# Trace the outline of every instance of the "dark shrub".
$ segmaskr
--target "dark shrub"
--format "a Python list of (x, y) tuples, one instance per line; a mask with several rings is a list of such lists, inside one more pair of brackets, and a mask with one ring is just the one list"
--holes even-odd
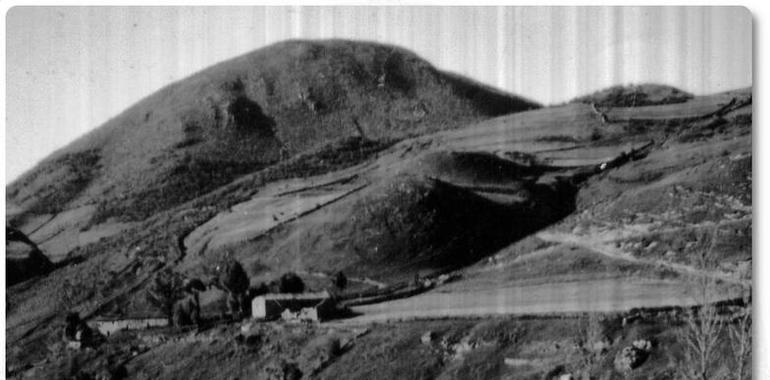
[(280, 279), (279, 284), (279, 293), (302, 293), (305, 289), (305, 285), (301, 278), (296, 274), (292, 272), (288, 272), (283, 275)]

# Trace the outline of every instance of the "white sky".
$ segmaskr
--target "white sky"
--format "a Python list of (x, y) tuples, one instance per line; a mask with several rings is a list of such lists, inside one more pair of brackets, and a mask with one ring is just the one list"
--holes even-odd
[(215, 63), (287, 38), (345, 38), (380, 41), (407, 47), (442, 69), (450, 70), (546, 104), (557, 103), (585, 93), (617, 83), (661, 82), (698, 94), (704, 94), (752, 85), (752, 22), (750, 13), (742, 7), (635, 8), (469, 7), (174, 7), (15, 7), (6, 16), (6, 184), (41, 159), (165, 85)]

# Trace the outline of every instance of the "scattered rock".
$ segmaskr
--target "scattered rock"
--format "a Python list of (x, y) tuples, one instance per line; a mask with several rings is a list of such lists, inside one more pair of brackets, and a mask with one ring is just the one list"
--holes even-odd
[(543, 380), (563, 380), (572, 379), (572, 374), (568, 373), (563, 365), (559, 365), (554, 368), (543, 376)]
[(371, 329), (367, 328), (362, 328), (360, 329), (353, 329), (354, 338), (358, 338), (363, 336), (369, 333)]
[(464, 339), (462, 341), (452, 346), (454, 353), (454, 359), (457, 360), (461, 359), (464, 355), (474, 350), (478, 345), (476, 342), (471, 342), (470, 340)]
[(742, 261), (737, 264), (737, 268), (736, 272), (739, 277), (739, 278), (743, 279), (750, 278), (752, 273), (752, 260), (745, 260), (747, 261)]
[(248, 334), (250, 330), (255, 326), (254, 322), (247, 322), (242, 325), (240, 329), (242, 334)]
[(626, 372), (634, 369), (640, 366), (649, 356), (652, 346), (651, 342), (648, 340), (635, 340), (632, 345), (624, 348), (615, 358), (614, 365), (617, 370), (621, 372)]
[(428, 331), (422, 335), (421, 338), (421, 342), (426, 345), (430, 345), (435, 337), (436, 337), (436, 333), (432, 331)]
[(652, 344), (649, 340), (642, 339), (638, 340), (637, 340), (632, 343), (633, 347), (643, 351), (650, 352), (652, 348)]
[(614, 361), (615, 368), (620, 372), (624, 372), (629, 371), (637, 367), (641, 364), (640, 351), (631, 346), (628, 346), (623, 349), (616, 357)]
[[(456, 280), (460, 278), (462, 276), (458, 273), (454, 273), (450, 274), (443, 274), (441, 275), (437, 278), (436, 285), (442, 285)], [(495, 259), (495, 264), (497, 264), (498, 259), (497, 255), (491, 257)]]
[(279, 361), (273, 361), (263, 368), (261, 377), (270, 380), (300, 380), (303, 375), (296, 363), (283, 360)]
[(335, 358), (341, 354), (342, 350), (341, 341), (339, 337), (336, 333), (332, 333), (315, 338), (305, 346), (299, 356), (297, 363), (300, 372), (311, 377), (316, 374)]
[(611, 343), (608, 338), (604, 338), (599, 340), (592, 342), (590, 348), (592, 352), (602, 354), (606, 353), (611, 345)]

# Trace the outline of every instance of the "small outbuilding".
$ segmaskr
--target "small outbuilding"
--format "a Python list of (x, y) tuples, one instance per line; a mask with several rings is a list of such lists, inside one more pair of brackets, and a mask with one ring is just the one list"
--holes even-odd
[(256, 319), (269, 320), (281, 318), (289, 320), (310, 321), (318, 322), (332, 318), (336, 311), (336, 305), (330, 294), (326, 291), (314, 293), (286, 294), (267, 294), (256, 297), (252, 300), (252, 317)]

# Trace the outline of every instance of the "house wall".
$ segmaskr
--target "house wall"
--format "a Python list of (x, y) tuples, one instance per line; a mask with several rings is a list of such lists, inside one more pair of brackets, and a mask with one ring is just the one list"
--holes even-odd
[(279, 317), (284, 308), (279, 301), (272, 300), (268, 300), (261, 296), (252, 299), (252, 317), (256, 319), (273, 319)]
[(258, 296), (260, 297), (255, 297), (252, 301), (251, 305), (252, 311), (252, 318), (259, 319), (265, 319), (267, 314), (264, 297)]
[(279, 318), (285, 307), (281, 302), (269, 300), (266, 303), (267, 317), (268, 319)]

